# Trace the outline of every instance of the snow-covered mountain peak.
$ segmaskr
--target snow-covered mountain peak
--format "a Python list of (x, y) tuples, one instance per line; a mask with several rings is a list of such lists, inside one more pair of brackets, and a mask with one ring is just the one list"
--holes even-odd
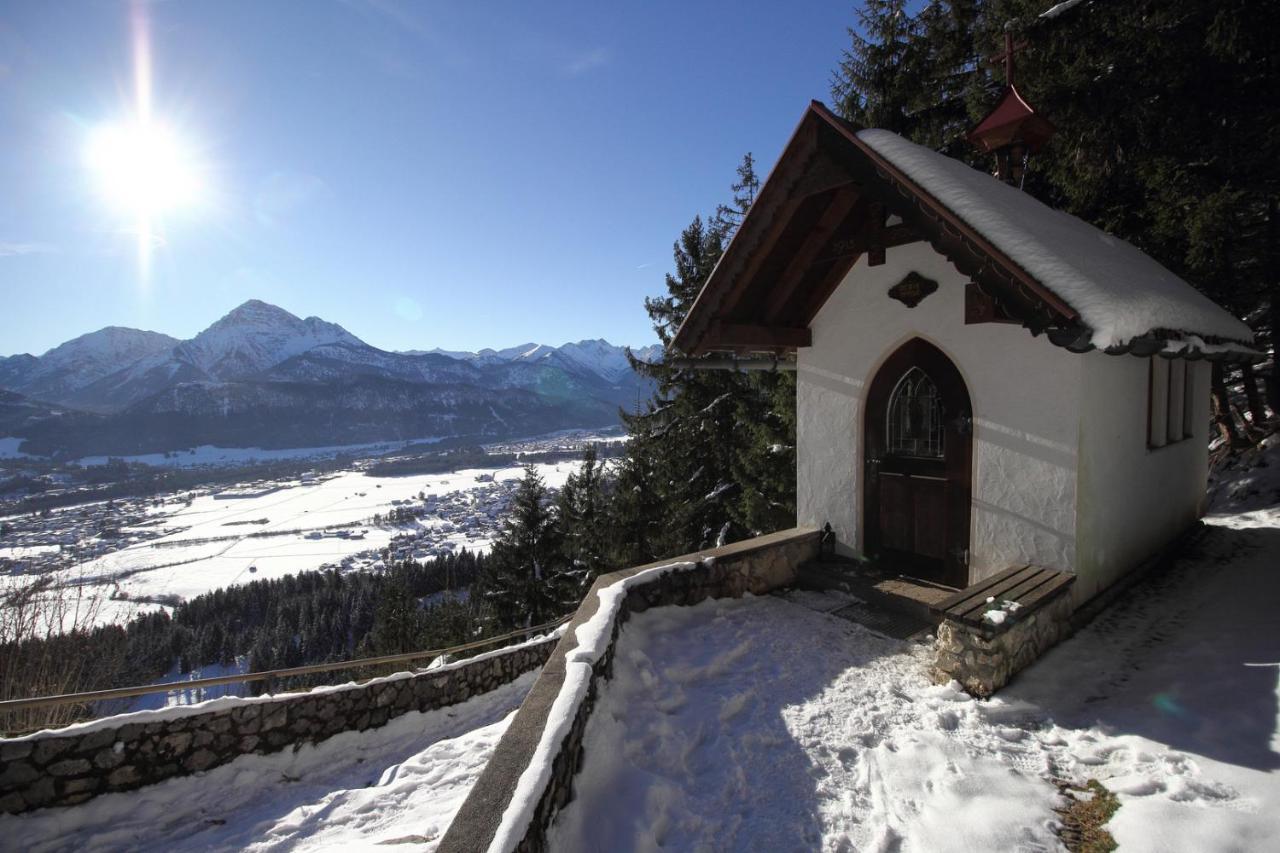
[(221, 379), (249, 376), (270, 368), (283, 361), (318, 346), (334, 344), (362, 347), (368, 346), (339, 325), (313, 317), (301, 319), (281, 308), (255, 299), (243, 303), (179, 348), (182, 358), (209, 375)]
[(26, 393), (52, 397), (72, 392), (141, 359), (170, 351), (178, 343), (177, 339), (159, 333), (117, 326), (110, 326), (67, 341), (27, 364), (27, 371), (21, 379)]
[(118, 326), (108, 326), (93, 332), (85, 334), (68, 341), (46, 352), (40, 359), (46, 363), (66, 363), (74, 360), (97, 359), (116, 359), (134, 357), (170, 348), (178, 343), (177, 339), (160, 333)]
[[(616, 346), (603, 339), (585, 339), (555, 347), (544, 344), (527, 343), (498, 350), (487, 348), (475, 353), (437, 350), (431, 352), (480, 365), (490, 365), (505, 362), (530, 364), (540, 362), (553, 363), (599, 376), (610, 382), (616, 382), (629, 376), (631, 369), (626, 356), (626, 347)], [(661, 346), (657, 344), (632, 350), (640, 360), (653, 360), (660, 354)]]

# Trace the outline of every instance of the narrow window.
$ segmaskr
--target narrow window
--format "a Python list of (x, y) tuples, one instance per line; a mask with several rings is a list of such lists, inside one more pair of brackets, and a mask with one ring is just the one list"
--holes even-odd
[(1187, 367), (1185, 360), (1179, 358), (1168, 362), (1168, 397), (1167, 420), (1167, 442), (1172, 443), (1182, 440), (1185, 436), (1184, 424), (1186, 419), (1185, 408), (1186, 397), (1185, 390)]
[(1187, 362), (1184, 366), (1184, 400), (1182, 433), (1185, 438), (1194, 438), (1196, 419), (1205, 417), (1206, 413), (1198, 411), (1197, 398), (1195, 391), (1195, 379), (1196, 367)]
[(1153, 356), (1150, 360), (1149, 377), (1148, 416), (1148, 447), (1157, 448), (1165, 446), (1168, 441), (1169, 373), (1169, 360)]

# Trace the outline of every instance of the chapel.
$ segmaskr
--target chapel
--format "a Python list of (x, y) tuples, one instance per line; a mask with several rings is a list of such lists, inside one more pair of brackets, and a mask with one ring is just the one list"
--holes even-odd
[(995, 159), (991, 175), (886, 131), (853, 126), (816, 101), (809, 105), (748, 214), (680, 327), (673, 345), (687, 355), (765, 353), (794, 363), (797, 373), (797, 525), (831, 529), (836, 553), (886, 564), (910, 576), (960, 590), (1014, 566), (1031, 565), (1074, 574), (1071, 594), (1078, 606), (1117, 581), (1193, 526), (1205, 511), (1211, 360), (1255, 359), (1251, 329), (1137, 248), (1035, 198), (1020, 188), (1027, 161), (1054, 132), (1009, 82), (995, 109), (974, 128), (969, 140)]

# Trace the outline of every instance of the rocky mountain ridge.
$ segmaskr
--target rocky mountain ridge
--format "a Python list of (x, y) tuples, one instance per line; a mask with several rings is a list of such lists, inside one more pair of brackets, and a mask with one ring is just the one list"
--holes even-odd
[[(57, 410), (47, 418), (29, 417), (16, 435), (25, 438), (24, 450), (47, 454), (127, 454), (176, 449), (199, 444), (275, 447), (433, 437), (491, 439), (565, 428), (605, 426), (617, 422), (619, 408), (630, 408), (649, 393), (647, 382), (630, 368), (625, 349), (597, 339), (555, 347), (533, 344), (475, 353), (389, 352), (369, 345), (337, 324), (315, 317), (301, 318), (260, 300), (249, 300), (186, 342), (153, 332), (111, 327), (76, 338), (38, 357), (24, 354), (0, 359), (0, 388)], [(654, 358), (656, 346), (638, 351), (640, 358)]]

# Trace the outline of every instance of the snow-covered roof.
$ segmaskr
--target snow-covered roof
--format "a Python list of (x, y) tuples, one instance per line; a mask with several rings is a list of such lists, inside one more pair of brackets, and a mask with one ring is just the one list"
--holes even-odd
[(1249, 327), (1135, 247), (982, 172), (884, 130), (865, 130), (849, 124), (816, 100), (810, 104), (778, 161), (672, 340), (673, 347), (691, 356), (720, 351), (782, 353), (811, 345), (810, 323), (864, 253), (870, 266), (883, 261), (886, 248), (927, 241), (974, 284), (978, 297), (997, 317), (1023, 324), (1031, 333), (1072, 351), (1250, 361), (1260, 357)]
[(1066, 213), (1051, 208), (1029, 195), (965, 164), (884, 130), (870, 129), (856, 132), (861, 140), (935, 200), (979, 234), (1080, 315), (1080, 321), (1092, 331), (1092, 344), (1101, 349), (1124, 345), (1135, 338), (1154, 333), (1170, 333), (1251, 344), (1254, 339), (1249, 327), (1134, 246)]

